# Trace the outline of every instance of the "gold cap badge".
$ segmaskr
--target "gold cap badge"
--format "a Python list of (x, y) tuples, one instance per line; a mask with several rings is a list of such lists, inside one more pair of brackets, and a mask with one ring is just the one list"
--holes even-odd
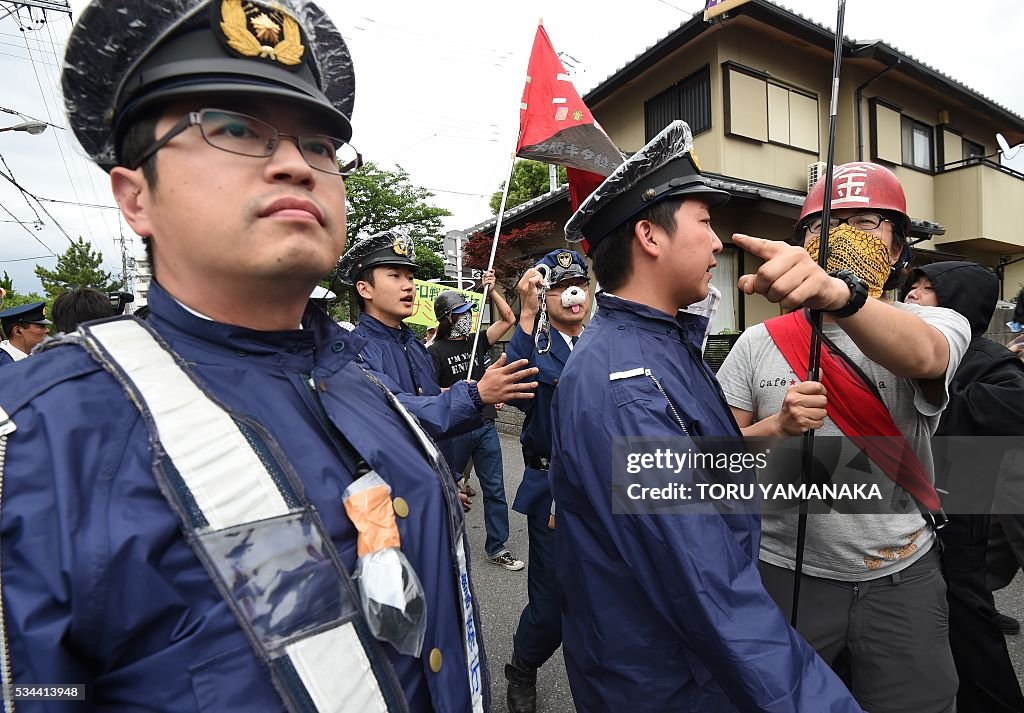
[(270, 60), (290, 68), (297, 68), (301, 63), (305, 49), (299, 23), (282, 9), (263, 5), (252, 0), (222, 0), (220, 29), (223, 33), (223, 39), (229, 47), (244, 57), (257, 57)]
[(691, 161), (698, 172), (702, 172), (698, 159), (697, 155), (694, 149), (692, 147), (688, 153), (690, 157)]
[(408, 256), (410, 251), (410, 242), (408, 238), (402, 237), (395, 239), (392, 248), (394, 253), (401, 256)]

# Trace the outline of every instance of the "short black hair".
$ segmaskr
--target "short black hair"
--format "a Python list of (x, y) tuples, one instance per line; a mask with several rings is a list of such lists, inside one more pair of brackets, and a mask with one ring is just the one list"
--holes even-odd
[[(163, 112), (163, 106), (159, 109), (155, 108), (147, 112), (128, 128), (122, 141), (121, 150), (121, 155), (126, 166), (133, 166), (137, 160), (156, 140), (156, 126)], [(145, 180), (151, 189), (157, 186), (156, 152), (145, 160), (141, 166)]]
[(595, 276), (602, 290), (613, 292), (621, 288), (629, 278), (633, 270), (632, 249), (635, 226), (640, 220), (647, 220), (672, 234), (676, 228), (675, 214), (684, 201), (692, 196), (678, 196), (668, 198), (648, 208), (611, 231), (608, 235), (592, 249), (590, 255), (593, 265)]
[(56, 298), (53, 304), (52, 313), (53, 322), (57, 331), (66, 333), (74, 331), (81, 323), (102, 318), (113, 316), (115, 311), (110, 299), (106, 294), (95, 289), (86, 287), (72, 289), (64, 292)]

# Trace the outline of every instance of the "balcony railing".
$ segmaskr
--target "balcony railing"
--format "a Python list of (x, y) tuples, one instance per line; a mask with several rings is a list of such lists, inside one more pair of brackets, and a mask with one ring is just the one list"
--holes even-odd
[(946, 164), (942, 172), (934, 175), (935, 221), (945, 226), (945, 235), (935, 237), (935, 245), (969, 242), (972, 248), (988, 252), (1011, 253), (1024, 249), (1024, 237), (1019, 224), (1019, 208), (1024, 202), (1024, 173), (981, 157)]

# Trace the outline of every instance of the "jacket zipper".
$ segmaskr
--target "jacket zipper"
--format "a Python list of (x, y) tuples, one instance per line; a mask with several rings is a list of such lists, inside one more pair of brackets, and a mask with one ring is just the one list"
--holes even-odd
[[(5, 713), (14, 713), (15, 709), (13, 694), (13, 683), (11, 675), (10, 656), (3, 599), (2, 575), (0, 575), (0, 686), (2, 686), (2, 694)], [(3, 502), (3, 487), (7, 440), (8, 435), (15, 430), (15, 425), (4, 412), (0, 410), (0, 452), (0, 507)]]
[(673, 415), (686, 436), (691, 436), (684, 422), (681, 418), (673, 402), (670, 398), (660, 382), (652, 373), (650, 369), (644, 368), (644, 374), (650, 378), (665, 398)]

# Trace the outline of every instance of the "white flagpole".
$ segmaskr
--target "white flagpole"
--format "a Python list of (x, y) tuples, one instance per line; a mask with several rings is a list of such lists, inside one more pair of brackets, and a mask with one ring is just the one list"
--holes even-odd
[[(507, 179), (504, 186), (488, 263), (486, 271), (490, 271), (493, 267), (508, 194), (516, 157), (514, 151), (511, 157)], [(480, 311), (470, 355), (470, 363), (467, 372), (466, 381), (472, 381), (473, 366), (475, 362), (480, 333), (482, 326), (483, 310), (488, 298), (489, 285), (484, 285)]]

